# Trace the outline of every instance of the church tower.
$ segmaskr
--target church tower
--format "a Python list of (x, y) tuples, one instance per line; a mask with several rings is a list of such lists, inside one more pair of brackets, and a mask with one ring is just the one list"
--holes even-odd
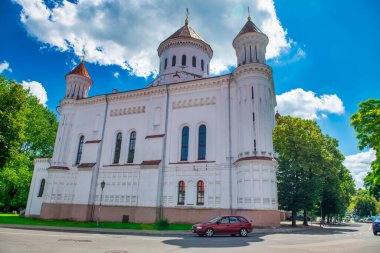
[(90, 76), (86, 68), (84, 63), (84, 59), (83, 58), (81, 62), (79, 65), (66, 75), (65, 80), (66, 78), (66, 91), (65, 98), (79, 99), (86, 98), (88, 97), (88, 93), (92, 85), (93, 81)]
[(155, 86), (158, 85), (194, 80), (207, 77), (209, 74), (209, 66), (213, 53), (211, 46), (189, 26), (188, 16), (185, 20), (185, 25), (179, 29), (160, 44), (157, 50), (160, 62), (159, 67), (159, 76), (151, 85)]
[[(236, 82), (237, 92), (238, 123), (237, 127), (238, 133), (238, 145), (236, 166), (238, 171), (238, 208), (247, 208), (247, 202), (251, 203), (250, 207), (261, 209), (277, 209), (277, 194), (275, 169), (277, 165), (274, 156), (272, 133), (275, 123), (275, 111), (276, 101), (271, 67), (266, 64), (265, 53), (269, 41), (267, 36), (252, 22), (249, 16), (246, 23), (233, 41), (233, 46), (236, 52), (238, 66), (233, 73)], [(255, 175), (250, 183), (246, 183), (247, 178), (251, 178)]]

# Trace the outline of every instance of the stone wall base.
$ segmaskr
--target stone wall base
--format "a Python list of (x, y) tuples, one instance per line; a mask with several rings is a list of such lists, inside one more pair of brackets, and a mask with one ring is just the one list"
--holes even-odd
[[(117, 206), (95, 206), (94, 213), (94, 220), (99, 219), (101, 221), (122, 222), (123, 215), (129, 215), (129, 222), (142, 223), (154, 223), (156, 219), (157, 208), (153, 207), (139, 207)], [(172, 223), (190, 223), (190, 224), (208, 221), (210, 219), (216, 216), (229, 215), (231, 210), (227, 209), (218, 209), (206, 208), (202, 209), (198, 208), (163, 208), (163, 217), (167, 219)], [(87, 205), (69, 204), (57, 204), (43, 203), (40, 217), (41, 219), (58, 220), (64, 220), (87, 221), (90, 219), (91, 207)], [(261, 210), (239, 209), (234, 209), (232, 212), (233, 215), (241, 215), (253, 221), (254, 226), (280, 226), (281, 212), (277, 210)]]

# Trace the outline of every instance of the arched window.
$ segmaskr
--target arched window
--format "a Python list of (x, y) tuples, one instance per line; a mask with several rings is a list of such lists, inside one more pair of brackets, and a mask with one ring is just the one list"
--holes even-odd
[(201, 180), (197, 182), (197, 205), (204, 205), (204, 182)]
[(115, 150), (114, 154), (114, 158), (113, 163), (119, 163), (120, 155), (122, 140), (122, 134), (120, 133), (118, 133), (116, 137)]
[(182, 55), (182, 66), (186, 66), (186, 55)]
[(186, 126), (182, 128), (182, 132), (181, 147), (181, 161), (187, 161), (188, 159), (188, 153), (189, 135), (189, 127)]
[(204, 71), (204, 60), (202, 58), (201, 63), (201, 70)]
[(199, 128), (198, 145), (198, 160), (205, 160), (206, 156), (206, 127), (205, 125), (201, 125)]
[(84, 136), (82, 135), (79, 140), (78, 149), (77, 151), (76, 164), (79, 164), (81, 160), (82, 153), (84, 140)]
[(194, 55), (192, 58), (192, 66), (195, 67), (196, 67), (196, 58)]
[(178, 184), (178, 200), (177, 204), (180, 205), (184, 205), (185, 199), (185, 183), (184, 181), (180, 181)]
[(136, 133), (134, 130), (132, 133), (131, 131), (129, 144), (128, 161), (126, 162), (130, 163), (133, 163), (135, 150), (136, 137)]
[(167, 58), (165, 58), (164, 67), (165, 70), (167, 67)]
[(39, 192), (37, 197), (42, 197), (43, 195), (45, 183), (45, 179), (42, 179), (40, 185)]
[(172, 58), (172, 66), (175, 66), (176, 64), (176, 58), (175, 54)]

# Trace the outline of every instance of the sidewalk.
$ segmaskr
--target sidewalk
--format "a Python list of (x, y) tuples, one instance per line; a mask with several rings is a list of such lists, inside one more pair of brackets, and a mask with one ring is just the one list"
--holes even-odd
[[(96, 228), (68, 227), (41, 226), (26, 225), (5, 224), (0, 224), (0, 228), (26, 229), (35, 230), (53, 231), (60, 232), (70, 232), (89, 233), (112, 234), (140, 235), (155, 235), (166, 236), (164, 235), (172, 236), (176, 235), (180, 236), (185, 235), (189, 235), (187, 236), (194, 234), (189, 230), (147, 230), (125, 229), (118, 229)], [(287, 226), (279, 226), (281, 227), (265, 228), (255, 228), (251, 234), (263, 234), (286, 233), (290, 233), (308, 230), (313, 229), (321, 229), (316, 226), (310, 226), (306, 227), (302, 226), (295, 227)]]

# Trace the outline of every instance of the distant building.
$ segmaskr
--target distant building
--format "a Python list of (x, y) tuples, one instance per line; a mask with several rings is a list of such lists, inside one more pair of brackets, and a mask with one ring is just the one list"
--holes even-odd
[[(209, 78), (209, 66), (214, 50), (189, 25), (186, 18), (185, 25), (159, 45), (158, 52), (160, 64), (158, 77), (144, 89), (87, 97), (93, 82), (83, 61), (66, 76), (66, 93), (59, 106), (61, 116), (55, 144), (54, 154), (51, 159), (36, 159), (26, 212), (27, 216), (49, 219), (65, 219), (85, 221), (99, 219), (98, 206), (102, 195), (101, 221), (121, 221), (123, 215), (128, 215), (131, 222), (154, 222), (160, 217), (165, 217), (171, 222), (189, 223), (206, 220), (215, 216), (225, 214), (239, 214), (253, 220), (255, 225), (278, 225), (280, 221), (277, 196), (276, 170), (277, 164), (274, 158), (272, 131), (275, 125), (275, 112), (276, 100), (271, 67), (267, 66), (265, 56), (268, 37), (249, 19), (232, 42), (237, 56), (237, 68), (230, 74)], [(105, 185), (102, 193), (101, 184), (104, 180)]]

